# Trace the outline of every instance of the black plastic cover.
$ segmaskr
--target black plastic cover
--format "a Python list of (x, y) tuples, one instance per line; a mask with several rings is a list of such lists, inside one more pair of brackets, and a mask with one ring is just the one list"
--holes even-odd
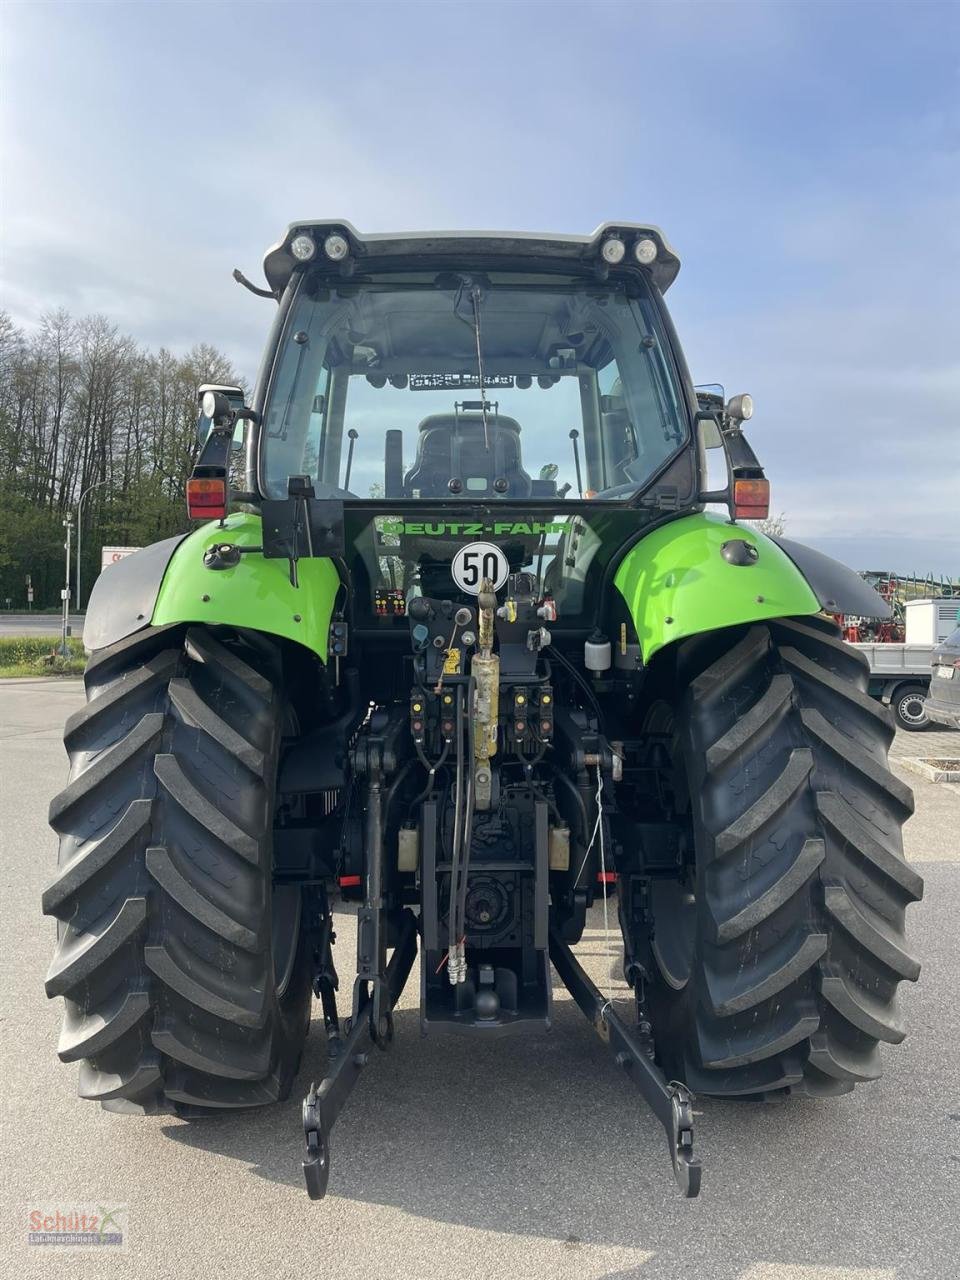
[(96, 650), (112, 645), (149, 625), (164, 575), (174, 552), (187, 535), (181, 534), (150, 545), (122, 559), (102, 572), (96, 581), (87, 606), (82, 640), (87, 650)]
[(893, 616), (890, 606), (858, 574), (841, 563), (803, 544), (773, 535), (772, 540), (784, 551), (804, 576), (824, 610), (831, 613), (841, 613), (867, 618), (889, 619)]
[(264, 499), (261, 504), (263, 539), (263, 554), (265, 558), (290, 558), (295, 552), (298, 558), (310, 555), (310, 546), (315, 557), (326, 557), (343, 554), (345, 547), (343, 502), (335, 499), (306, 498)]

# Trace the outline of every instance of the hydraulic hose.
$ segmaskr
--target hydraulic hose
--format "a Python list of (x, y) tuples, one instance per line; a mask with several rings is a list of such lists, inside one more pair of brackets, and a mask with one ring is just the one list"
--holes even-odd
[(583, 797), (571, 779), (559, 769), (554, 773), (554, 780), (563, 784), (569, 791), (577, 804), (580, 814), (584, 834), (585, 838), (589, 830), (589, 822)]
[(586, 680), (576, 668), (558, 648), (551, 651), (551, 659), (557, 659), (578, 684), (587, 697), (597, 715), (598, 727), (602, 728), (603, 716), (596, 694), (590, 687)]
[(471, 676), (467, 689), (467, 747), (468, 769), (466, 789), (466, 810), (465, 814), (461, 872), (457, 902), (457, 916), (456, 939), (457, 943), (466, 933), (465, 912), (472, 839), (474, 807), (475, 735), (475, 717), (473, 713), (475, 682)]
[(535, 780), (532, 775), (533, 763), (525, 765), (527, 784), (535, 796), (546, 805), (553, 816), (557, 821), (558, 825), (565, 825), (562, 817), (555, 802), (551, 799)]
[(385, 822), (389, 815), (390, 809), (395, 796), (399, 787), (413, 767), (414, 763), (412, 760), (406, 762), (401, 768), (386, 793), (384, 805), (384, 814)]
[(416, 744), (417, 754), (428, 774), (427, 783), (423, 791), (412, 800), (408, 808), (408, 812), (413, 810), (422, 802), (426, 800), (433, 790), (435, 776), (445, 763), (449, 750), (450, 743), (448, 739), (444, 744), (441, 754), (434, 764), (429, 761), (419, 744)]
[(454, 948), (459, 939), (456, 933), (456, 904), (459, 887), (459, 866), (462, 835), (463, 778), (464, 762), (464, 724), (463, 691), (462, 686), (457, 688), (456, 729), (457, 760), (455, 776), (454, 795), (453, 845), (451, 855), (451, 867), (448, 912), (448, 960), (454, 956)]

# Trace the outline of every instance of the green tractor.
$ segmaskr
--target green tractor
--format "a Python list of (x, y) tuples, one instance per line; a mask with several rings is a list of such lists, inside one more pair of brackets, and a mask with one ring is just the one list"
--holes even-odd
[[(60, 841), (59, 873), (42, 898), (59, 931), (46, 991), (65, 1000), (59, 1057), (80, 1062), (79, 1093), (113, 1111), (193, 1117), (284, 1100), (297, 1073), (317, 995), (328, 1041), (327, 1075), (304, 1099), (306, 1188), (317, 1199), (328, 1186), (331, 1128), (373, 1046), (389, 1049), (395, 1004), (419, 954), (421, 1031), (486, 1037), (549, 1028), (555, 971), (664, 1126), (676, 1179), (688, 1197), (699, 1189), (691, 1097), (835, 1096), (881, 1074), (879, 1043), (904, 1039), (895, 992), (920, 969), (904, 943), (904, 910), (923, 890), (901, 847), (912, 794), (888, 769), (891, 717), (867, 692), (866, 662), (842, 641), (829, 613), (883, 616), (887, 606), (852, 572), (806, 547), (756, 530), (768, 507), (768, 484), (742, 429), (751, 400), (693, 386), (663, 298), (680, 262), (658, 229), (617, 222), (588, 237), (465, 233), (361, 235), (346, 222), (296, 223), (265, 259), (266, 290), (237, 280), (279, 304), (252, 403), (235, 387), (200, 388), (201, 450), (186, 495), (195, 531), (148, 547), (101, 575), (86, 614), (87, 702), (65, 728), (71, 778), (50, 809)], [(584, 970), (574, 950), (595, 902), (614, 929), (631, 1000), (614, 999)], [(357, 957), (349, 1017), (340, 1018), (333, 906), (356, 911)]]

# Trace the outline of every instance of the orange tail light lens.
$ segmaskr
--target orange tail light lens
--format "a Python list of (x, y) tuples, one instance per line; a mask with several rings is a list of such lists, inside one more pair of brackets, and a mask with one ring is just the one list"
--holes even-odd
[(756, 519), (763, 519), (769, 516), (770, 485), (767, 479), (735, 479), (734, 484), (734, 515), (739, 518)]
[(220, 519), (226, 515), (226, 479), (222, 477), (188, 478), (186, 489), (188, 515), (190, 519)]

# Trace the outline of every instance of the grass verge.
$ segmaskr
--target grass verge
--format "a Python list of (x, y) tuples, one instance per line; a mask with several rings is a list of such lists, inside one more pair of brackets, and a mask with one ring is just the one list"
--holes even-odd
[(75, 675), (83, 674), (85, 658), (82, 642), (79, 637), (69, 637), (68, 642), (68, 656), (64, 657), (59, 654), (60, 639), (58, 635), (45, 636), (17, 637), (0, 637), (0, 678)]

